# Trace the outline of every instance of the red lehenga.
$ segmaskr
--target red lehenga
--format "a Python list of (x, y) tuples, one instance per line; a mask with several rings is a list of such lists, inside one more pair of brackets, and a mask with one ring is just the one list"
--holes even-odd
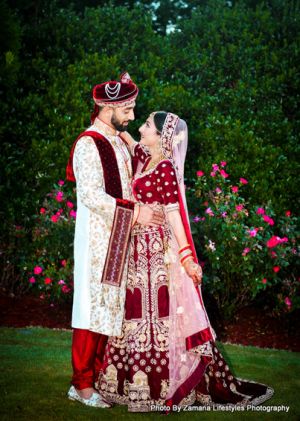
[[(190, 405), (196, 402), (203, 405), (222, 404), (256, 405), (271, 397), (274, 391), (265, 385), (235, 378), (216, 346), (214, 333), (208, 322), (208, 327), (185, 339), (187, 348), (196, 360), (191, 373), (185, 382), (174, 388), (170, 395), (169, 347), (170, 327), (169, 308), (170, 294), (169, 296), (170, 274), (168, 260), (168, 252), (171, 239), (170, 230), (167, 223), (159, 228), (135, 225), (132, 231), (129, 254), (128, 282), (123, 326), (121, 337), (109, 337), (98, 385), (101, 395), (110, 402), (128, 405), (128, 411), (137, 412), (157, 411), (159, 406), (168, 406), (172, 409), (173, 405)], [(170, 160), (163, 160), (155, 168), (136, 175), (133, 181), (133, 193), (138, 202), (149, 204), (157, 203), (164, 207), (166, 211), (180, 207), (180, 193), (175, 170)], [(142, 150), (136, 147), (136, 154), (144, 160)], [(199, 299), (203, 306), (200, 292)]]

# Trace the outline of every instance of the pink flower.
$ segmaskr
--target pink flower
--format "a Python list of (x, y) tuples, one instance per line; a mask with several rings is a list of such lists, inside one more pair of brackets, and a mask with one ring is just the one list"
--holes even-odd
[(204, 202), (203, 203), (204, 206), (208, 206), (208, 201), (206, 201)]
[(250, 251), (251, 249), (247, 247), (243, 250), (242, 256), (246, 256)]
[(219, 194), (222, 192), (222, 188), (221, 190), (218, 186), (215, 190), (216, 193)]
[(235, 209), (239, 212), (243, 210), (244, 206), (243, 204), (239, 204), (241, 205), (236, 205)]
[(267, 283), (267, 279), (265, 278), (263, 278), (262, 281), (263, 284), (266, 284)]
[(248, 184), (248, 181), (244, 178), (240, 178), (239, 182), (240, 180), (240, 183), (244, 184)]
[(215, 172), (211, 172), (210, 174), (213, 178), (214, 176), (215, 178), (216, 174)]
[(30, 277), (29, 279), (29, 283), (34, 284), (36, 281), (34, 277)]
[(47, 276), (44, 280), (44, 284), (47, 285), (51, 284), (52, 283), (52, 279), (48, 277)]
[(59, 187), (60, 186), (64, 185), (64, 180), (59, 180), (58, 183)]
[(63, 293), (68, 294), (66, 293), (70, 292), (70, 288), (66, 285), (63, 285), (61, 289)]
[(61, 202), (63, 199), (63, 194), (64, 196), (63, 192), (59, 191), (56, 196), (55, 199), (59, 202)]
[(258, 228), (256, 228), (248, 230), (248, 232), (251, 238), (252, 237), (256, 237), (258, 230)]
[(225, 170), (221, 169), (220, 172), (220, 173), (223, 178), (226, 178), (230, 175), (226, 173)]
[(220, 162), (221, 167), (225, 167), (227, 164), (227, 162), (225, 161), (221, 161), (221, 164)]
[(205, 221), (205, 217), (203, 217), (202, 216), (201, 221)]
[(278, 239), (280, 238), (276, 236), (272, 236), (267, 242), (267, 247), (270, 248), (276, 247), (279, 243)]
[(291, 211), (289, 210), (288, 209), (285, 213), (286, 216), (289, 217), (291, 216)]
[(43, 268), (39, 266), (34, 267), (34, 271), (33, 269), (34, 274), (38, 275), (42, 273), (43, 272)]
[(72, 202), (68, 201), (66, 203), (67, 207), (72, 208), (74, 207), (74, 204)]
[(219, 170), (219, 166), (216, 164), (212, 164), (212, 168), (214, 172), (217, 172)]
[(42, 300), (44, 300), (45, 297), (44, 294), (42, 294), (38, 297)]
[(197, 216), (193, 218), (193, 221), (196, 222), (196, 223), (200, 221), (202, 219), (198, 216)]
[(265, 210), (262, 208), (258, 208), (256, 212), (256, 214), (261, 215), (265, 214)]
[(46, 209), (42, 207), (41, 209), (40, 207), (40, 214), (45, 214), (46, 210)]
[(277, 256), (276, 252), (272, 251), (271, 254), (271, 256), (273, 259), (277, 257)]
[(56, 215), (52, 215), (50, 219), (51, 219), (51, 221), (55, 223), (58, 222), (59, 218), (59, 215), (55, 214)]
[(284, 301), (287, 306), (287, 307), (291, 307), (292, 305), (292, 303), (289, 297), (286, 297)]
[(274, 220), (270, 217), (267, 215), (263, 215), (263, 218), (265, 222), (272, 226), (274, 225)]
[(65, 260), (64, 258), (61, 262), (61, 264), (64, 268), (66, 266), (67, 262), (66, 258)]
[(280, 271), (280, 266), (274, 266), (273, 269), (274, 272), (277, 273)]
[(227, 212), (225, 211), (224, 213), (223, 211), (221, 215), (224, 219), (227, 215)]
[(232, 187), (231, 189), (233, 193), (237, 193), (239, 189), (237, 186), (232, 186)]
[(196, 172), (197, 177), (201, 177), (204, 176), (205, 173), (201, 170), (200, 170)]
[(61, 285), (65, 285), (65, 281), (61, 279), (61, 280), (58, 281), (58, 284)]
[(267, 247), (270, 248), (276, 247), (278, 245), (283, 243), (288, 242), (288, 238), (286, 237), (281, 238), (278, 236), (272, 236), (267, 242)]
[(71, 214), (69, 215), (75, 219), (76, 219), (76, 211), (72, 210), (71, 210), (69, 214)]
[(210, 207), (209, 207), (205, 210), (205, 214), (206, 213), (211, 216), (214, 216), (214, 214)]

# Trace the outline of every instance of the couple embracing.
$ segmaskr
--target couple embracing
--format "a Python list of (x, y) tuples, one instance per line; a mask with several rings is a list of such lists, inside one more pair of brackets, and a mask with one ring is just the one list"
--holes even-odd
[(142, 139), (137, 143), (127, 132), (128, 123), (134, 119), (134, 111), (138, 90), (128, 74), (124, 72), (119, 81), (109, 81), (95, 86), (92, 93), (95, 105), (91, 126), (78, 137), (72, 148), (67, 168), (67, 180), (76, 181), (77, 199), (77, 215), (74, 248), (74, 295), (72, 321), (73, 332), (72, 351), (73, 375), (68, 397), (89, 406), (108, 408), (114, 403), (127, 405), (129, 411), (144, 412), (193, 404), (208, 405), (257, 405), (270, 398), (274, 390), (263, 384), (247, 381), (234, 377), (215, 343), (215, 335), (207, 316), (201, 293), (202, 270), (198, 262), (189, 224), (184, 185), (184, 165), (188, 141), (187, 124), (175, 114), (160, 111), (151, 113), (139, 130)]

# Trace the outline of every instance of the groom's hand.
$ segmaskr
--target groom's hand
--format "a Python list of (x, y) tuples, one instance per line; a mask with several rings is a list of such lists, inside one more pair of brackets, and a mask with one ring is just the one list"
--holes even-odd
[(139, 210), (139, 214), (137, 220), (138, 223), (143, 225), (152, 226), (159, 226), (163, 224), (165, 220), (164, 212), (163, 212), (162, 208), (151, 207), (148, 205), (141, 205)]

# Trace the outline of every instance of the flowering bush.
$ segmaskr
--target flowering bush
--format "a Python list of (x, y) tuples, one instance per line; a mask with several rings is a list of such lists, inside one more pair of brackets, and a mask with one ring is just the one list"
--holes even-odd
[(223, 161), (219, 164), (213, 164), (210, 174), (206, 174), (201, 169), (197, 173), (197, 180), (194, 189), (190, 189), (188, 193), (194, 195), (193, 208), (199, 212), (192, 216), (192, 228), (198, 249), (206, 261), (201, 263), (205, 267), (204, 274), (204, 283), (216, 300), (219, 307), (224, 316), (230, 317), (240, 307), (248, 304), (261, 293), (270, 299), (273, 312), (278, 313), (295, 309), (300, 307), (300, 278), (296, 277), (297, 261), (299, 254), (299, 247), (296, 243), (299, 233), (296, 228), (297, 219), (288, 209), (283, 216), (276, 217), (271, 207), (250, 206), (240, 194), (242, 190), (247, 188), (248, 180), (242, 177), (233, 184), (227, 171), (227, 163)]
[(74, 201), (75, 191), (71, 186), (66, 185), (63, 180), (59, 180), (54, 186), (53, 190), (47, 195), (39, 212), (36, 225), (33, 231), (33, 241), (35, 245), (35, 251), (30, 261), (25, 268), (27, 269), (25, 277), (33, 290), (38, 292), (41, 299), (47, 298), (53, 300), (67, 300), (71, 298), (73, 290), (73, 250), (74, 222), (76, 218), (76, 213)]
[[(299, 248), (296, 243), (298, 234), (296, 227), (297, 218), (287, 210), (284, 216), (277, 218), (269, 205), (262, 207), (258, 206), (250, 207), (239, 192), (247, 188), (248, 180), (242, 177), (235, 183), (231, 183), (227, 168), (227, 163), (223, 161), (219, 164), (213, 164), (210, 174), (206, 175), (202, 170), (198, 170), (195, 189), (188, 189), (190, 201), (194, 210), (192, 217), (192, 229), (197, 248), (204, 259), (201, 263), (204, 267), (204, 285), (214, 297), (223, 315), (229, 317), (238, 309), (254, 300), (259, 294), (263, 294), (271, 304), (273, 312), (278, 313), (293, 310), (300, 307), (299, 289), (300, 283), (296, 275)], [(33, 232), (34, 252), (29, 262), (26, 263), (26, 281), (34, 291), (38, 292), (41, 299), (48, 298), (52, 300), (69, 300), (73, 290), (73, 242), (76, 213), (74, 202), (75, 190), (61, 179), (46, 197), (36, 217), (37, 222)]]

